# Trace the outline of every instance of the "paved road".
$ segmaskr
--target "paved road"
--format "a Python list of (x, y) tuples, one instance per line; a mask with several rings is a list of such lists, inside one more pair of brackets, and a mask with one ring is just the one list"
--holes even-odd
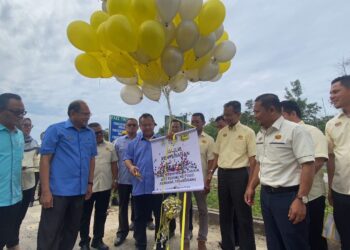
[[(38, 224), (40, 216), (40, 206), (35, 203), (35, 205), (29, 209), (26, 217), (22, 224), (20, 237), (21, 243), (20, 241), (21, 250), (36, 250), (36, 243)], [(113, 246), (113, 242), (115, 235), (116, 230), (118, 223), (117, 215), (118, 215), (118, 207), (112, 207), (109, 211), (106, 224), (104, 241), (112, 249), (130, 250), (134, 249), (134, 241), (131, 232), (126, 240), (124, 244), (118, 248)], [(208, 250), (214, 250), (219, 249), (218, 244), (219, 239), (220, 241), (220, 230), (218, 225), (210, 225), (207, 246)], [(180, 241), (180, 237), (178, 228), (177, 228), (175, 237), (172, 238), (170, 242), (170, 250), (179, 250)], [(258, 235), (256, 235), (257, 250), (263, 250), (267, 249), (265, 243), (265, 237)], [(149, 244), (148, 249), (152, 249), (154, 241), (154, 231), (147, 231)], [(191, 249), (197, 249), (197, 243), (195, 237), (191, 240)], [(195, 236), (198, 230), (197, 224), (198, 223), (194, 222), (194, 234)], [(78, 243), (74, 249), (79, 250)]]

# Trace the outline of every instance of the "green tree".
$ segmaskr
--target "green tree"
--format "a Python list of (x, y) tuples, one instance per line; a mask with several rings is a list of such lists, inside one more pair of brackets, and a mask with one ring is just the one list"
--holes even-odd
[(302, 118), (306, 123), (311, 124), (317, 126), (320, 121), (319, 120), (318, 114), (321, 110), (321, 106), (319, 106), (317, 102), (315, 102), (309, 103), (307, 98), (302, 97), (303, 93), (302, 87), (300, 81), (296, 80), (290, 83), (291, 86), (290, 89), (287, 86), (285, 89), (285, 98), (288, 100), (292, 100), (297, 102), (300, 109), (303, 117)]
[(256, 133), (259, 131), (260, 127), (258, 123), (256, 121), (254, 117), (253, 106), (254, 108), (254, 103), (253, 99), (250, 99), (245, 102), (245, 111), (241, 113), (241, 117), (240, 119), (241, 123), (253, 129)]
[(218, 131), (216, 127), (215, 118), (210, 118), (208, 123), (206, 124), (204, 128), (204, 132), (208, 134), (209, 135), (214, 138), (215, 141), (218, 133)]

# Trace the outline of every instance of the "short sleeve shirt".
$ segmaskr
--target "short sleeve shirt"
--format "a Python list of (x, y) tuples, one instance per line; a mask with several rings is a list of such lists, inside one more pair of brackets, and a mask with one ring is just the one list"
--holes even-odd
[(326, 135), (328, 142), (329, 153), (333, 153), (335, 156), (335, 171), (332, 185), (332, 189), (337, 192), (346, 195), (350, 195), (350, 118), (343, 113), (341, 113), (326, 123)]
[(214, 149), (214, 153), (218, 155), (218, 165), (220, 168), (229, 169), (240, 168), (249, 166), (249, 157), (252, 157), (256, 155), (256, 145), (255, 134), (253, 130), (239, 122), (231, 128), (227, 126), (220, 130), (217, 137)]
[(113, 178), (111, 165), (113, 162), (117, 162), (118, 160), (113, 144), (107, 141), (105, 141), (102, 143), (97, 145), (97, 155), (95, 158), (95, 165), (93, 185), (93, 192), (100, 192), (105, 191), (111, 189), (113, 182)]
[(256, 158), (260, 165), (260, 181), (262, 185), (266, 185), (274, 187), (284, 187), (300, 185), (301, 164), (314, 161), (314, 145), (310, 133), (306, 131), (303, 127), (295, 123), (285, 120), (282, 116), (276, 120), (272, 126), (268, 130), (261, 129), (257, 136), (257, 154)]
[(70, 120), (52, 125), (46, 130), (40, 151), (41, 155), (45, 155), (52, 154), (52, 157), (50, 169), (50, 189), (53, 195), (62, 196), (73, 196), (86, 194), (90, 169), (90, 162), (97, 154), (97, 148), (95, 134), (91, 129), (86, 127), (79, 130), (75, 128)]
[(17, 203), (22, 200), (21, 175), (22, 164), (21, 163), (23, 158), (24, 144), (24, 139), (23, 134), (20, 130), (16, 129), (14, 131), (10, 131), (4, 126), (0, 123), (0, 207), (9, 206), (13, 205)]
[(205, 180), (208, 170), (208, 161), (213, 160), (214, 158), (214, 151), (213, 153), (214, 145), (214, 139), (209, 135), (204, 132), (203, 131), (199, 137), (198, 137), (200, 149), (201, 159), (202, 168), (203, 176), (204, 180)]
[(131, 174), (125, 165), (124, 158), (128, 149), (128, 147), (129, 143), (133, 140), (126, 135), (116, 139), (114, 143), (115, 150), (117, 154), (118, 158), (118, 183), (120, 184), (131, 185), (131, 180), (132, 176)]
[[(328, 159), (328, 151), (327, 140), (324, 134), (317, 128), (313, 126), (300, 122), (299, 124), (307, 130), (310, 134), (312, 138), (315, 148), (315, 158), (321, 158)], [(309, 200), (311, 201), (319, 197), (327, 195), (326, 194), (326, 188), (325, 183), (323, 178), (324, 176), (323, 171), (321, 168), (315, 175), (314, 177), (313, 184), (308, 196)]]

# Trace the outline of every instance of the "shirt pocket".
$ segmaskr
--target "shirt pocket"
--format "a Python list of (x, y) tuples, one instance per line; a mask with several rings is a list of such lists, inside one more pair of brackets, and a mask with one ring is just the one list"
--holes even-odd
[(290, 155), (292, 152), (292, 146), (284, 142), (271, 142), (267, 145), (269, 146), (266, 149), (266, 154), (267, 158), (274, 162), (284, 162), (286, 158), (287, 159), (291, 157)]

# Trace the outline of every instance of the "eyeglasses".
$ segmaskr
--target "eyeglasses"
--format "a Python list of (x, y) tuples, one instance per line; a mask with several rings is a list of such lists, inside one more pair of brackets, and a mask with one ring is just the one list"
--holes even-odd
[(127, 124), (128, 127), (137, 127), (137, 124)]
[(78, 113), (84, 116), (91, 117), (92, 115), (92, 113), (86, 112), (80, 112)]
[(23, 110), (17, 110), (5, 109), (10, 112), (16, 116), (25, 116), (27, 113), (27, 111)]
[(96, 136), (103, 135), (103, 131), (96, 131), (95, 134)]

